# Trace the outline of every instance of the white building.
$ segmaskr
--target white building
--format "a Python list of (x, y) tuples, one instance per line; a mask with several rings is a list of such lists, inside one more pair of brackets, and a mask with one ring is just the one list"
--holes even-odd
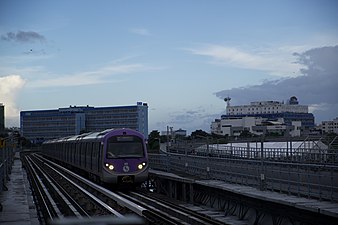
[(228, 117), (230, 118), (216, 119), (211, 125), (211, 132), (220, 135), (239, 136), (242, 131), (247, 130), (251, 132), (252, 133), (253, 132), (252, 128), (262, 122), (262, 118), (260, 117), (244, 117), (240, 118), (234, 117)]
[(321, 126), (320, 124), (320, 128), (323, 132), (328, 133), (334, 133), (338, 134), (338, 117), (336, 118), (331, 121), (322, 121)]
[(306, 105), (299, 105), (298, 102), (297, 98), (294, 96), (290, 98), (286, 105), (284, 102), (274, 101), (265, 101), (251, 102), (250, 105), (234, 106), (227, 106), (226, 113), (231, 116), (232, 115), (250, 115), (271, 114), (276, 114), (288, 112), (291, 113), (308, 113), (308, 106)]
[(299, 105), (297, 98), (294, 96), (287, 101), (287, 103), (275, 101), (267, 101), (253, 102), (249, 105), (233, 106), (229, 105), (230, 98), (226, 98), (227, 103), (226, 115), (222, 115), (221, 119), (217, 119), (211, 123), (211, 132), (220, 135), (238, 136), (245, 130), (257, 135), (269, 133), (275, 133), (280, 135), (284, 135), (288, 134), (292, 136), (300, 136), (302, 130), (307, 130), (310, 128), (314, 127), (314, 115), (308, 112), (308, 106), (304, 105)]

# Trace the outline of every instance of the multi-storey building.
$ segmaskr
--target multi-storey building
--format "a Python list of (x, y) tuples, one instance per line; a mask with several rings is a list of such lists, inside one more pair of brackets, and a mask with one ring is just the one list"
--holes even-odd
[(331, 121), (322, 121), (321, 126), (320, 124), (320, 128), (323, 132), (328, 133), (334, 133), (338, 134), (338, 117), (336, 118)]
[(20, 123), (21, 135), (34, 142), (39, 142), (49, 139), (73, 135), (79, 134), (82, 132), (91, 132), (114, 128), (129, 128), (137, 130), (144, 134), (147, 139), (148, 135), (148, 107), (147, 103), (137, 102), (137, 105), (125, 106), (99, 107), (83, 106), (72, 106), (65, 108), (46, 110), (20, 111)]
[(211, 125), (211, 132), (216, 134), (233, 136), (238, 135), (244, 130), (246, 130), (256, 134), (261, 134), (269, 131), (281, 134), (288, 132), (293, 135), (300, 135), (300, 130), (304, 131), (309, 130), (314, 127), (314, 117), (312, 113), (308, 113), (308, 106), (304, 105), (299, 105), (297, 99), (294, 95), (286, 103), (277, 101), (265, 101), (253, 102), (249, 105), (234, 106), (230, 106), (229, 103), (230, 98), (225, 99), (228, 103), (226, 111), (226, 115), (222, 115), (220, 119), (216, 119)]

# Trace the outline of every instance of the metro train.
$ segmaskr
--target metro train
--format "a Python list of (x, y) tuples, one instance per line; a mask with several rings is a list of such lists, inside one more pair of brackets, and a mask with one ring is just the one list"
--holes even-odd
[(73, 169), (83, 172), (92, 179), (99, 182), (116, 185), (128, 185), (132, 187), (139, 185), (148, 179), (148, 169), (149, 171), (147, 150), (144, 136), (140, 132), (130, 129), (111, 129), (100, 132), (94, 132), (68, 137), (45, 141), (42, 146), (42, 154), (46, 156), (62, 163)]

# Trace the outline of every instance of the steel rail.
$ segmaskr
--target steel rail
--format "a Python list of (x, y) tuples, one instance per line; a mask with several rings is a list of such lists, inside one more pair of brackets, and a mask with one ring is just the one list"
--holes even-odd
[(149, 206), (144, 208), (141, 203), (138, 201), (135, 202), (130, 200), (125, 196), (123, 196), (119, 193), (115, 193), (86, 179), (71, 171), (47, 159), (46, 159), (39, 155), (37, 155), (40, 159), (45, 160), (52, 165), (52, 168), (55, 169), (57, 168), (67, 173), (71, 176), (75, 178), (84, 183), (108, 198), (115, 201), (119, 205), (125, 207), (129, 209), (133, 212), (143, 217), (151, 223), (149, 224), (169, 224), (167, 225), (185, 224), (185, 222), (173, 216), (166, 213), (160, 211), (154, 207)]
[[(121, 218), (125, 217), (123, 215), (101, 200), (85, 189), (70, 179), (62, 173), (53, 167), (49, 165), (50, 164), (44, 162), (45, 166), (46, 166), (57, 174), (58, 174), (58, 176), (62, 177), (63, 180), (66, 181), (74, 187), (81, 192), (90, 199), (92, 200), (98, 205), (102, 208), (106, 210), (111, 214), (112, 214), (117, 217)], [(33, 155), (36, 156), (36, 154)], [(38, 159), (41, 160), (41, 159), (42, 158)]]
[(28, 175), (30, 179), (30, 181), (34, 195), (34, 198), (37, 200), (40, 211), (42, 214), (43, 219), (46, 221), (51, 221), (54, 219), (53, 218), (61, 216), (61, 214), (57, 208), (55, 203), (53, 199), (48, 197), (46, 193), (46, 188), (45, 188), (43, 183), (42, 182), (38, 177), (37, 173), (33, 167), (33, 165), (28, 161), (27, 156), (24, 156), (25, 166)]
[(43, 160), (44, 160), (51, 164), (53, 169), (58, 168), (65, 172), (76, 179), (93, 189), (98, 192), (110, 199), (114, 201), (120, 206), (127, 208), (133, 212), (140, 216), (143, 216), (143, 212), (147, 210), (143, 207), (121, 196), (99, 185), (94, 183), (71, 171), (63, 167), (58, 164), (51, 161), (42, 157), (42, 156), (36, 154), (36, 156)]
[(141, 198), (149, 198), (150, 200), (165, 204), (169, 206), (170, 207), (175, 208), (175, 209), (190, 215), (203, 221), (204, 221), (205, 224), (209, 224), (220, 225), (225, 223), (220, 222), (208, 217), (207, 218), (205, 214), (201, 214), (195, 211), (189, 209), (185, 207), (180, 206), (169, 201), (166, 201), (158, 197), (152, 196), (150, 196), (145, 193), (142, 193), (132, 192), (129, 194), (133, 195), (138, 196)]
[(174, 218), (179, 223), (197, 224), (200, 225), (209, 224), (216, 225), (225, 224), (218, 221), (213, 220), (186, 208), (178, 206), (172, 203), (165, 201), (162, 199), (151, 197), (150, 196), (134, 192), (131, 192), (127, 195), (123, 193), (119, 192), (123, 196), (144, 205), (144, 207), (148, 207), (154, 211), (158, 214)]
[(45, 180), (46, 185), (50, 187), (47, 191), (54, 194), (54, 199), (55, 197), (58, 201), (59, 205), (61, 205), (62, 211), (62, 216), (58, 217), (63, 217), (64, 215), (69, 216), (74, 216), (78, 218), (82, 218), (84, 216), (89, 218), (89, 214), (79, 205), (77, 203), (74, 199), (71, 198), (58, 182), (47, 174), (38, 164), (30, 157), (29, 158), (29, 159), (34, 166), (38, 169), (41, 175)]

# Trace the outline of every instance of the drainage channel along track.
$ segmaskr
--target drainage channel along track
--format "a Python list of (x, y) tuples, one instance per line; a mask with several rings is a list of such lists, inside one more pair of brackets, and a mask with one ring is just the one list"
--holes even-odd
[(161, 215), (165, 218), (167, 218), (171, 221), (170, 224), (191, 224), (202, 225), (209, 224), (216, 225), (225, 224), (220, 222), (204, 216), (186, 208), (165, 200), (139, 192), (131, 192), (127, 195), (123, 193), (118, 193), (128, 199), (132, 201), (138, 202), (143, 205), (143, 207), (147, 208), (152, 211), (159, 215)]

